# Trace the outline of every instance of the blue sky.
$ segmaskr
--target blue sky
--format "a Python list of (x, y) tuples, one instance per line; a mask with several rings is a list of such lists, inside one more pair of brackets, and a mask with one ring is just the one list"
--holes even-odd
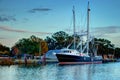
[[(23, 38), (27, 38), (31, 36), (32, 35), (34, 35), (41, 38), (46, 38), (44, 37), (52, 35), (52, 33), (59, 31), (64, 31), (68, 33), (72, 33), (70, 31), (73, 29), (72, 24), (72, 9), (73, 5), (75, 6), (76, 20), (76, 29), (77, 31), (86, 30), (86, 18), (87, 4), (88, 0), (0, 0), (0, 43), (2, 43), (2, 44), (10, 47), (14, 45), (19, 39)], [(89, 0), (90, 2), (90, 6), (91, 10), (90, 15), (90, 32), (97, 37), (105, 38), (110, 40), (115, 46), (119, 46), (120, 48), (120, 21), (120, 9), (119, 11), (120, 5), (120, 0)]]

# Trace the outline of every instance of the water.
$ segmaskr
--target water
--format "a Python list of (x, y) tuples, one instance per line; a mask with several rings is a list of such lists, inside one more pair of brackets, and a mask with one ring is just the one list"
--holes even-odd
[(120, 63), (111, 63), (107, 64), (96, 64), (80, 65), (72, 65), (60, 66), (57, 64), (48, 64), (44, 66), (43, 65), (33, 66), (16, 65), (8, 66), (0, 66), (0, 80), (120, 80)]

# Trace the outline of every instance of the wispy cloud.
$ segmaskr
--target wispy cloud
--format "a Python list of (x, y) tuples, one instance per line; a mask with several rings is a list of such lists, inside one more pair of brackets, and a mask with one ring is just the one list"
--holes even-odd
[(45, 32), (35, 32), (24, 30), (20, 30), (9, 27), (4, 26), (0, 26), (0, 30), (11, 32), (24, 33), (31, 33), (44, 35), (45, 34), (51, 34), (53, 33)]
[(4, 37), (0, 37), (0, 39), (7, 39)]
[(16, 18), (13, 16), (4, 15), (0, 15), (0, 22), (11, 21), (16, 21)]
[(32, 13), (39, 12), (44, 12), (52, 10), (53, 9), (47, 8), (34, 8), (28, 11), (28, 12)]
[(12, 29), (14, 28), (4, 26), (0, 26), (0, 30), (12, 32), (27, 32), (23, 30)]
[(118, 44), (120, 40), (120, 26), (107, 26), (105, 27), (100, 27), (94, 28), (95, 30), (95, 36), (100, 38), (104, 38), (109, 40), (112, 41), (113, 44), (114, 42), (115, 46), (120, 46), (120, 44)]
[(116, 33), (120, 33), (120, 26), (108, 26), (104, 27), (99, 27), (95, 28), (95, 32), (97, 32), (100, 33), (98, 32), (106, 34)]

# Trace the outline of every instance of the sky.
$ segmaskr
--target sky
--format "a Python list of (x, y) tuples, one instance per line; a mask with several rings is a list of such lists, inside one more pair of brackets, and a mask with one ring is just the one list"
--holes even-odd
[[(64, 31), (69, 34), (71, 34), (73, 29), (73, 15), (72, 10), (74, 5), (75, 9), (76, 27), (76, 32), (81, 31), (86, 31), (86, 27), (87, 9), (88, 0), (0, 0), (0, 43), (6, 46), (11, 47), (18, 41), (19, 41), (19, 39), (31, 37), (29, 36), (34, 35), (40, 38), (46, 38), (46, 36), (50, 36), (54, 33), (60, 31)], [(90, 33), (96, 37), (99, 38), (104, 38), (110, 40), (114, 45), (115, 43), (115, 47), (120, 47), (120, 9), (119, 11), (120, 5), (120, 0), (89, 0), (90, 4)]]

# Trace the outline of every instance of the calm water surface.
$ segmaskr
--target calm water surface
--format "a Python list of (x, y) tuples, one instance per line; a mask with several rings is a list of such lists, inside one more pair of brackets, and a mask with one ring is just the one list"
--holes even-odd
[(36, 66), (28, 66), (20, 65), (4, 66), (0, 66), (0, 80), (120, 80), (120, 63), (110, 63), (108, 64), (97, 64), (81, 65), (72, 65), (60, 66), (57, 64), (48, 64), (44, 66), (40, 65)]

